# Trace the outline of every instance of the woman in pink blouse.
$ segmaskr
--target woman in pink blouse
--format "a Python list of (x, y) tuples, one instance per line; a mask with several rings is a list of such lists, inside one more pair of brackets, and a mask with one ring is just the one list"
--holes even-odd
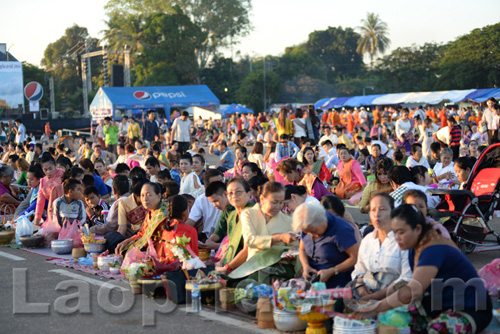
[(339, 179), (340, 179), (339, 183), (335, 189), (335, 193), (339, 198), (344, 199), (349, 199), (358, 192), (362, 191), (367, 182), (360, 165), (357, 160), (353, 159), (349, 151), (345, 146), (337, 150), (340, 160), (341, 160), (338, 165)]
[[(46, 176), (40, 180), (39, 190), (36, 209), (35, 212), (35, 220), (34, 222), (36, 226), (39, 226), (42, 215), (45, 208), (45, 202), (50, 199), (53, 188), (61, 184), (61, 179), (63, 175), (64, 171), (63, 169), (57, 169), (55, 159), (48, 153), (44, 153), (41, 160), (42, 169)], [(48, 203), (47, 207), (51, 207), (52, 203)]]

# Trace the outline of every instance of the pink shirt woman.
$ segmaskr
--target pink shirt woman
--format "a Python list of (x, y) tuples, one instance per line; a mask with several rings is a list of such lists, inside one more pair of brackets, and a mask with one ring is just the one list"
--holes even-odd
[[(40, 220), (42, 217), (43, 212), (45, 208), (45, 204), (46, 200), (49, 200), (53, 189), (57, 186), (61, 185), (61, 179), (63, 175), (64, 171), (63, 169), (57, 169), (56, 167), (55, 160), (48, 154), (43, 156), (41, 162), (43, 171), (47, 175), (40, 180), (39, 190), (37, 204), (35, 212), (35, 225), (39, 225)], [(48, 203), (48, 207), (50, 207), (52, 203)]]

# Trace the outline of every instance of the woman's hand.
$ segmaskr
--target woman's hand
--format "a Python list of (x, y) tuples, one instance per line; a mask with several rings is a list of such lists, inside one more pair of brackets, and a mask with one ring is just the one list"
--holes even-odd
[(219, 273), (223, 274), (227, 274), (228, 271), (227, 270), (224, 266), (220, 267), (222, 266), (218, 266), (214, 269)]
[(127, 239), (117, 245), (115, 250), (115, 254), (119, 254), (122, 253), (122, 252), (126, 246), (127, 246), (133, 241), (130, 239), (131, 238)]
[(331, 278), (335, 271), (334, 269), (335, 267), (327, 269), (323, 269), (317, 272), (318, 276), (320, 276), (320, 282), (324, 282), (325, 283)]
[(380, 301), (376, 303), (376, 304), (363, 307), (362, 305), (355, 313), (355, 318), (358, 319), (365, 319), (372, 318), (376, 317), (379, 312), (380, 311), (378, 311), (381, 305)]
[(280, 235), (280, 237), (281, 241), (288, 245), (289, 244), (297, 240), (297, 238), (294, 234), (290, 233), (284, 233)]
[(318, 272), (318, 271), (309, 266), (307, 266), (303, 268), (303, 270), (302, 277), (306, 280), (310, 279), (312, 274), (317, 274)]

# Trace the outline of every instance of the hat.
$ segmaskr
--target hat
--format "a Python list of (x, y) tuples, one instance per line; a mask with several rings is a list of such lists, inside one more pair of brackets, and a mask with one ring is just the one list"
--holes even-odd
[(361, 105), (360, 110), (365, 110), (365, 108), (366, 107), (362, 106)]

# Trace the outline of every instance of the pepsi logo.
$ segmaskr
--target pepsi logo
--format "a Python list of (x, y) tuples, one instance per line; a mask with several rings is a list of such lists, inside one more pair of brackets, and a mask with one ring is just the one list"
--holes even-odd
[(134, 93), (134, 97), (140, 100), (147, 100), (151, 99), (151, 95), (147, 92), (143, 91), (137, 91), (135, 92)]
[(38, 101), (42, 98), (43, 94), (43, 88), (41, 84), (37, 82), (30, 82), (25, 86), (24, 90), (25, 96), (29, 101)]

